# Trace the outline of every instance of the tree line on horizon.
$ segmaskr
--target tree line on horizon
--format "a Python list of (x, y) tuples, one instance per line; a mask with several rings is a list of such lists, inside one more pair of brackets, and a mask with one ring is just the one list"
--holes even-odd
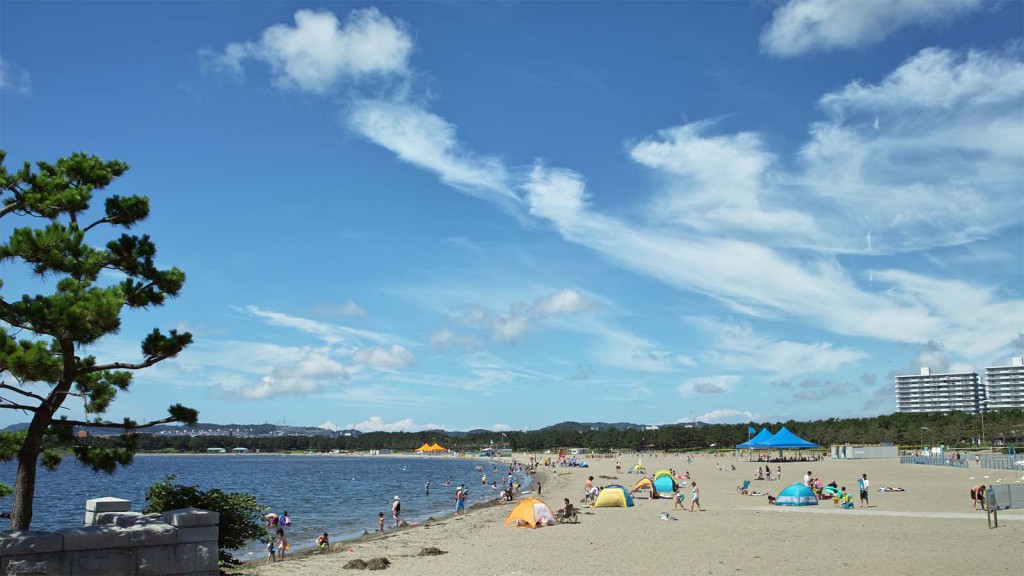
[[(226, 448), (243, 447), (264, 452), (310, 451), (314, 452), (383, 450), (411, 451), (425, 443), (438, 443), (451, 450), (472, 453), (491, 445), (526, 452), (540, 452), (562, 448), (581, 448), (594, 452), (730, 449), (749, 438), (748, 426), (758, 431), (764, 426), (776, 433), (783, 425), (796, 434), (825, 448), (833, 444), (876, 444), (886, 442), (908, 447), (945, 445), (950, 450), (973, 448), (982, 437), (982, 415), (957, 412), (948, 414), (897, 413), (865, 418), (833, 418), (811, 421), (790, 421), (777, 423), (711, 424), (702, 425), (680, 424), (661, 426), (656, 429), (606, 427), (594, 430), (582, 423), (565, 423), (538, 430), (497, 432), (477, 430), (456, 434), (438, 430), (414, 432), (370, 432), (359, 435), (235, 437), (210, 435), (194, 436), (172, 436), (135, 433), (136, 446), (143, 451), (204, 452), (209, 448)], [(1016, 409), (987, 413), (984, 418), (984, 445), (1011, 445), (1024, 443), (1024, 410)]]

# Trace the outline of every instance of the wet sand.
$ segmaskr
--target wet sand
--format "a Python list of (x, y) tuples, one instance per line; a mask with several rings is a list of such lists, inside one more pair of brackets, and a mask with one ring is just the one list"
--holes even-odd
[[(332, 553), (295, 555), (279, 563), (246, 565), (237, 573), (263, 576), (348, 574), (359, 572), (341, 569), (349, 560), (387, 557), (391, 563), (386, 574), (438, 576), (522, 575), (549, 572), (568, 575), (649, 574), (687, 573), (718, 576), (739, 574), (852, 575), (1018, 574), (1024, 567), (1024, 510), (1000, 512), (1000, 528), (989, 529), (983, 511), (973, 511), (968, 489), (975, 484), (1021, 481), (1021, 471), (966, 469), (899, 464), (897, 460), (825, 460), (818, 462), (782, 463), (783, 482), (753, 481), (750, 488), (773, 496), (811, 470), (826, 483), (833, 479), (851, 491), (857, 504), (856, 479), (865, 472), (871, 481), (870, 507), (836, 511), (829, 500), (815, 506), (797, 508), (768, 506), (765, 496), (744, 496), (736, 492), (743, 480), (753, 478), (757, 464), (726, 457), (696, 455), (692, 466), (680, 455), (643, 458), (649, 474), (664, 467), (689, 472), (700, 487), (703, 512), (672, 511), (673, 500), (637, 498), (634, 508), (588, 508), (581, 511), (578, 524), (563, 524), (536, 529), (503, 527), (504, 518), (514, 504), (505, 503), (470, 510), (467, 515), (447, 518), (354, 541), (334, 543)], [(592, 474), (597, 485), (617, 483), (631, 488), (640, 477), (623, 472), (638, 460), (636, 456), (622, 456), (623, 473), (615, 473), (615, 459), (590, 459), (591, 468), (548, 468), (535, 478), (543, 485), (543, 499), (553, 510), (561, 507), (566, 496), (579, 506), (584, 480)], [(448, 553), (438, 556), (418, 556), (425, 547), (436, 547)], [(877, 492), (884, 485), (904, 487), (907, 492)], [(685, 490), (687, 511), (690, 505), (690, 489)], [(676, 520), (661, 520), (664, 511)]]

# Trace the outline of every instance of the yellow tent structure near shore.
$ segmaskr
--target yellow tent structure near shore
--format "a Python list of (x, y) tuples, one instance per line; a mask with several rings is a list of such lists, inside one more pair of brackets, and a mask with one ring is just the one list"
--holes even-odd
[(511, 526), (536, 528), (540, 526), (551, 525), (556, 521), (553, 513), (549, 506), (541, 500), (533, 498), (526, 498), (514, 507), (507, 516), (504, 526)]
[(429, 451), (434, 452), (445, 452), (448, 450), (435, 443), (433, 445), (429, 447)]
[(421, 452), (419, 453), (432, 451), (432, 447), (429, 444), (425, 443), (422, 446), (414, 450), (416, 452)]

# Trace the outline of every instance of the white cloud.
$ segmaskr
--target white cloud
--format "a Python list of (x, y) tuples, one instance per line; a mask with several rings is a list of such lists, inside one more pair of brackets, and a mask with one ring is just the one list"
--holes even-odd
[(470, 352), (477, 350), (480, 344), (476, 337), (472, 335), (461, 335), (447, 329), (441, 329), (430, 334), (429, 341), (432, 349), (436, 351), (441, 351), (452, 348), (460, 348)]
[(717, 394), (724, 393), (733, 389), (735, 385), (741, 381), (741, 377), (737, 375), (712, 375), (706, 376), (689, 378), (677, 387), (678, 394), (683, 397), (689, 397), (695, 394)]
[(437, 174), (443, 182), (470, 195), (493, 201), (513, 212), (522, 203), (508, 185), (509, 176), (503, 162), (496, 157), (480, 156), (464, 151), (458, 142), (455, 127), (440, 117), (414, 105), (389, 100), (361, 100), (354, 104), (348, 116), (348, 124), (356, 132), (373, 142), (391, 151), (404, 161)]
[(444, 430), (446, 427), (440, 424), (429, 423), (425, 424), (418, 424), (411, 418), (407, 418), (388, 423), (386, 423), (381, 416), (371, 416), (368, 419), (358, 423), (350, 423), (344, 428), (349, 429), (356, 429), (362, 432), (409, 432), (438, 429)]
[(366, 310), (361, 307), (352, 300), (349, 300), (342, 304), (318, 304), (313, 307), (314, 314), (324, 316), (340, 316), (350, 318), (365, 318), (367, 314)]
[(353, 363), (369, 366), (380, 369), (397, 369), (409, 367), (415, 364), (415, 360), (412, 354), (400, 345), (393, 345), (388, 348), (381, 347), (363, 348), (356, 350), (352, 355), (351, 359)]
[(331, 421), (327, 421), (317, 426), (317, 428), (333, 431), (337, 431), (342, 429)]
[[(759, 414), (746, 411), (740, 411), (733, 409), (717, 409), (695, 417), (697, 421), (708, 423), (740, 423), (745, 422), (758, 421), (762, 419)], [(683, 420), (678, 421), (683, 423)]]
[(537, 300), (529, 311), (536, 316), (543, 317), (565, 314), (571, 314), (584, 311), (591, 308), (592, 304), (588, 298), (576, 290), (568, 289), (563, 289), (548, 296)]
[(490, 429), (492, 431), (503, 432), (511, 430), (511, 428), (509, 425), (501, 423), (494, 423)]
[[(563, 289), (554, 293), (537, 299), (531, 304), (516, 302), (510, 304), (507, 313), (498, 313), (481, 306), (475, 306), (466, 311), (454, 316), (453, 320), (468, 327), (489, 329), (492, 340), (504, 343), (517, 343), (530, 331), (537, 328), (544, 320), (581, 313), (592, 308), (594, 304), (591, 299), (575, 290)], [(438, 334), (438, 338), (449, 338), (451, 333)]]
[(796, 56), (816, 50), (829, 50), (835, 48), (855, 48), (878, 42), (899, 29), (916, 24), (933, 24), (945, 22), (982, 7), (982, 0), (944, 0), (940, 3), (930, 0), (791, 0), (774, 11), (772, 20), (763, 32), (761, 38), (762, 49), (771, 54), (779, 56)]
[(865, 352), (850, 347), (836, 347), (828, 342), (807, 343), (776, 339), (756, 334), (749, 323), (740, 321), (723, 322), (712, 319), (692, 319), (693, 323), (709, 336), (711, 350), (701, 357), (709, 365), (767, 373), (767, 379), (772, 380), (786, 379), (803, 374), (834, 371), (843, 365), (858, 361), (868, 357)]
[(25, 97), (31, 95), (32, 87), (29, 73), (0, 56), (0, 91), (11, 91)]
[(245, 307), (246, 311), (272, 325), (282, 327), (294, 329), (314, 336), (329, 344), (334, 344), (350, 342), (354, 340), (367, 340), (379, 343), (394, 339), (394, 337), (384, 334), (332, 324), (310, 319), (273, 311), (264, 310), (258, 307), (250, 305)]
[(665, 188), (649, 210), (653, 219), (676, 223), (699, 232), (710, 232), (724, 227), (756, 233), (785, 235), (791, 243), (794, 237), (814, 238), (818, 233), (813, 220), (809, 215), (784, 208), (782, 204), (792, 200), (787, 196), (774, 193), (769, 184), (771, 177), (769, 169), (775, 158), (766, 151), (759, 135), (747, 132), (724, 135), (708, 135), (715, 122), (701, 121), (662, 130), (654, 137), (648, 137), (631, 146), (628, 151), (633, 160), (666, 176)]
[(295, 364), (281, 365), (274, 368), (271, 375), (265, 376), (256, 385), (244, 387), (235, 390), (241, 397), (251, 399), (261, 399), (279, 395), (295, 396), (319, 393), (328, 386), (341, 384), (350, 376), (342, 364), (322, 353), (311, 351)]
[(375, 75), (380, 76), (406, 73), (410, 54), (413, 48), (412, 40), (403, 23), (385, 16), (376, 7), (352, 11), (342, 25), (333, 13), (299, 10), (294, 14), (295, 25), (277, 24), (265, 29), (257, 42), (230, 43), (221, 54), (205, 51), (200, 54), (214, 70), (239, 75), (243, 73), (243, 63), (250, 59), (262, 61), (270, 65), (274, 86), (317, 93), (326, 93), (341, 81)]

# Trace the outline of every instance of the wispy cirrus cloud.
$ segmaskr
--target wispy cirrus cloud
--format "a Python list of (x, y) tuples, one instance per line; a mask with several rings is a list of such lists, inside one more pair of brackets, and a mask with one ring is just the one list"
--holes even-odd
[(395, 336), (320, 321), (264, 309), (251, 305), (243, 307), (245, 311), (271, 325), (280, 327), (293, 329), (313, 336), (329, 344), (347, 343), (364, 340), (378, 343), (382, 343), (397, 340)]
[(879, 42), (897, 30), (914, 25), (932, 25), (946, 22), (983, 7), (983, 0), (944, 0), (939, 4), (931, 0), (790, 0), (774, 11), (772, 19), (761, 35), (761, 48), (771, 55), (787, 57), (803, 55), (811, 51), (856, 48)]
[(0, 91), (10, 91), (25, 97), (30, 96), (32, 91), (32, 86), (31, 77), (28, 72), (22, 69), (0, 55)]
[(270, 67), (273, 83), (276, 87), (324, 94), (342, 82), (373, 76), (405, 75), (413, 45), (412, 39), (401, 21), (387, 17), (376, 8), (352, 10), (343, 24), (334, 14), (326, 11), (298, 10), (294, 16), (295, 25), (279, 24), (268, 27), (256, 41), (229, 43), (221, 53), (205, 49), (199, 54), (212, 72), (242, 76), (246, 60), (262, 61)]
[(434, 173), (445, 183), (465, 193), (495, 202), (509, 211), (518, 212), (521, 201), (510, 185), (510, 177), (503, 161), (496, 157), (479, 155), (465, 150), (458, 141), (455, 126), (442, 118), (416, 105), (394, 100), (365, 99), (356, 102), (348, 113), (346, 121), (350, 128), (370, 141), (391, 151), (404, 161)]

